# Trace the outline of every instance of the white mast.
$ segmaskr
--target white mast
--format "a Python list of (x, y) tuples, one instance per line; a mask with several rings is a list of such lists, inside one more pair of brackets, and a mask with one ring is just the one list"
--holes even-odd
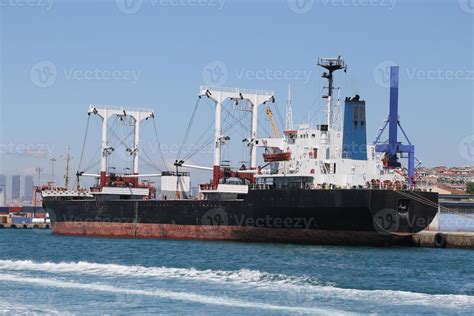
[(291, 93), (291, 84), (289, 84), (288, 87), (288, 95), (287, 106), (286, 121), (286, 125), (285, 129), (288, 130), (292, 130), (293, 128), (293, 117), (292, 112)]
[(108, 163), (108, 156), (115, 150), (108, 145), (108, 121), (110, 117), (115, 116), (123, 117), (126, 116), (130, 116), (135, 121), (134, 138), (134, 149), (127, 149), (133, 156), (133, 172), (136, 176), (138, 173), (139, 149), (140, 125), (143, 120), (155, 117), (152, 109), (129, 109), (124, 107), (104, 106), (99, 106), (91, 105), (89, 109), (89, 114), (92, 113), (102, 118), (102, 140), (101, 144), (102, 150), (101, 160), (100, 179), (101, 188), (105, 186)]
[(67, 189), (69, 188), (70, 170), (70, 162), (73, 158), (71, 156), (70, 150), (70, 146), (68, 146), (68, 150), (66, 156), (62, 156), (60, 157), (66, 160), (66, 169), (64, 177), (65, 181), (65, 188)]
[(256, 146), (258, 122), (258, 106), (269, 101), (274, 101), (273, 92), (249, 90), (234, 88), (212, 87), (201, 86), (199, 96), (205, 96), (212, 100), (215, 104), (215, 137), (214, 160), (213, 188), (217, 189), (218, 182), (220, 175), (221, 153), (221, 146), (227, 139), (222, 133), (221, 121), (222, 109), (222, 105), (225, 100), (229, 99), (238, 101), (243, 100), (248, 101), (251, 107), (248, 111), (251, 112), (252, 119), (249, 144), (250, 148), (250, 169), (256, 169), (257, 165), (257, 146)]
[(334, 90), (333, 83), (333, 74), (335, 71), (342, 70), (346, 71), (347, 67), (344, 61), (340, 55), (336, 58), (320, 58), (318, 61), (318, 65), (328, 70), (322, 74), (323, 78), (327, 79), (328, 83), (328, 88), (327, 86), (328, 94), (323, 98), (327, 98), (328, 114), (328, 130), (331, 131), (333, 123), (333, 111), (332, 104), (333, 88)]

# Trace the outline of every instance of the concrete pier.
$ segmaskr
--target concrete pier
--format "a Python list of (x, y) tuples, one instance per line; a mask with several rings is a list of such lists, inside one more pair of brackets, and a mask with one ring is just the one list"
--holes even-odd
[(443, 232), (429, 231), (425, 231), (420, 233), (413, 236), (412, 237), (415, 245), (421, 247), (444, 248), (457, 248), (474, 249), (474, 232)]
[(50, 224), (48, 223), (35, 223), (21, 224), (17, 224), (4, 223), (0, 224), (0, 229), (8, 229), (6, 228), (15, 229), (50, 229)]

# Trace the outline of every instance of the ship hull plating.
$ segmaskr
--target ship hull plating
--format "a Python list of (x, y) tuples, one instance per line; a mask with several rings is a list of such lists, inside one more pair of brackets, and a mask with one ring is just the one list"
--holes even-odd
[(353, 190), (251, 190), (244, 200), (218, 201), (202, 200), (114, 200), (100, 201), (95, 199), (85, 200), (71, 200), (63, 198), (47, 198), (44, 202), (52, 221), (52, 229), (55, 234), (111, 237), (188, 239), (199, 240), (227, 240), (253, 242), (274, 242), (318, 244), (371, 245), (407, 244), (411, 242), (410, 235), (427, 228), (437, 213), (437, 208), (426, 204), (437, 204), (438, 197), (437, 193), (355, 189)]

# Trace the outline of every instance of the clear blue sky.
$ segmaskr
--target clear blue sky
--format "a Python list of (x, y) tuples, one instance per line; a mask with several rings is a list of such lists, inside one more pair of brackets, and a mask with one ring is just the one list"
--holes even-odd
[[(32, 0), (26, 4), (21, 0), (0, 0), (1, 20), (1, 136), (0, 173), (15, 174), (33, 173), (35, 166), (42, 166), (49, 174), (48, 147), (57, 159), (70, 143), (77, 164), (83, 138), (88, 104), (151, 106), (157, 111), (160, 140), (167, 145), (180, 144), (200, 85), (204, 83), (216, 83), (228, 86), (275, 91), (280, 109), (283, 113), (288, 82), (293, 85), (293, 102), (296, 122), (303, 120), (322, 103), (319, 98), (323, 82), (315, 65), (317, 57), (342, 54), (349, 66), (348, 73), (337, 77), (343, 97), (358, 93), (366, 100), (368, 108), (368, 139), (374, 138), (388, 111), (388, 93), (382, 73), (388, 64), (395, 62), (401, 66), (400, 111), (402, 123), (417, 147), (417, 156), (428, 166), (469, 164), (469, 152), (462, 152), (462, 144), (474, 131), (474, 75), (473, 71), (474, 1), (452, 0), (441, 1), (385, 0), (318, 0), (295, 3), (285, 1), (187, 0), (70, 1), (60, 0)], [(209, 108), (196, 123), (196, 130), (206, 128)], [(222, 76), (208, 76), (215, 66)], [(58, 161), (57, 174), (64, 169), (64, 162)], [(153, 128), (147, 127), (147, 137), (152, 140)], [(165, 153), (168, 159), (175, 159), (176, 155)]]

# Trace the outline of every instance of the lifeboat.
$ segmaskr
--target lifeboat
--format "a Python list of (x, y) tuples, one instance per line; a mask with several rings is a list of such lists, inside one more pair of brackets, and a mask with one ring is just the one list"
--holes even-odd
[(264, 153), (263, 156), (265, 162), (271, 162), (290, 161), (291, 159), (291, 153), (289, 152), (284, 152), (282, 153)]

